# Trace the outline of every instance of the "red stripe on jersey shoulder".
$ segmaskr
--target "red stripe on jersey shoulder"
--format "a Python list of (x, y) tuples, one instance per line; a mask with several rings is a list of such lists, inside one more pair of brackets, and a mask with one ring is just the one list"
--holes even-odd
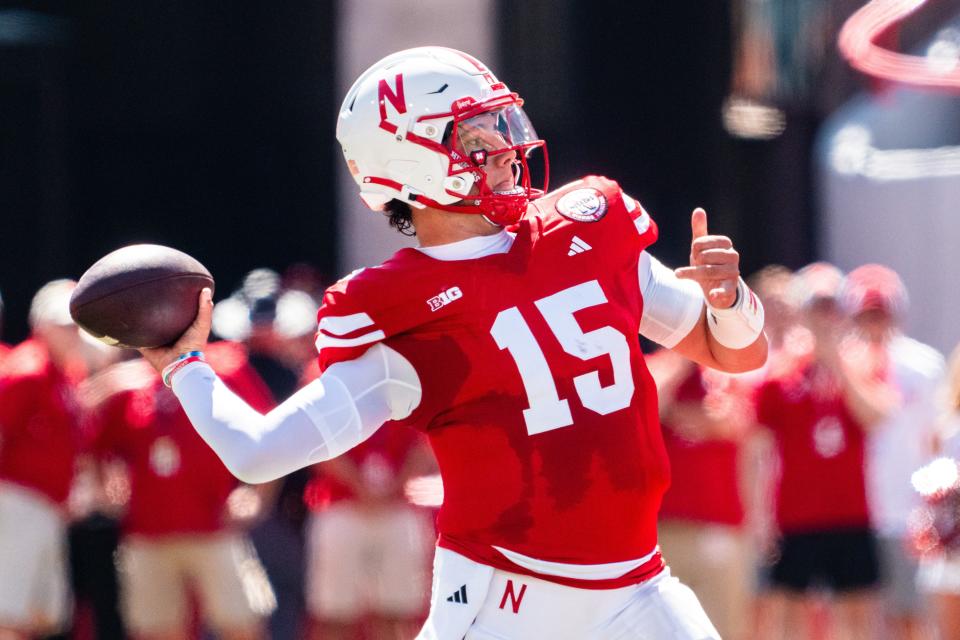
[(372, 291), (376, 286), (370, 281), (378, 279), (365, 275), (371, 269), (362, 269), (353, 272), (327, 289), (321, 306), (318, 311), (318, 327), (316, 337), (316, 344), (321, 372), (336, 362), (354, 359), (360, 356), (371, 346), (387, 336), (366, 309), (375, 306), (375, 297)]

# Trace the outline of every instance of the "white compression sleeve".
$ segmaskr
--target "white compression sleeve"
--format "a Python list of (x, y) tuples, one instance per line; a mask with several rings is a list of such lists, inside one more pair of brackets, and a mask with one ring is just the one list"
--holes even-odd
[(172, 387), (194, 427), (236, 477), (247, 483), (262, 483), (281, 477), (299, 468), (335, 457), (366, 440), (387, 420), (405, 418), (419, 405), (421, 394), (419, 378), (412, 365), (398, 352), (378, 343), (357, 359), (332, 365), (319, 377), (264, 416), (259, 413), (226, 387), (210, 367), (202, 363), (190, 364), (173, 376)]
[(690, 333), (699, 320), (704, 303), (704, 299), (700, 285), (690, 280), (680, 280), (672, 271), (644, 250), (641, 254), (638, 266), (640, 287), (643, 300), (643, 310), (639, 331), (643, 336), (668, 348), (672, 348)]

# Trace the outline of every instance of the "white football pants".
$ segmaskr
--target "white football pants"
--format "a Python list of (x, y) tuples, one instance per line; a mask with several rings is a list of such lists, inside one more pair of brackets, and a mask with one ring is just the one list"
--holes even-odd
[(650, 581), (617, 589), (597, 590), (573, 588), (527, 576), (503, 571), (474, 562), (450, 550), (438, 548), (435, 556), (430, 615), (416, 640), (719, 640), (719, 635), (707, 617), (693, 592), (671, 575), (668, 568)]

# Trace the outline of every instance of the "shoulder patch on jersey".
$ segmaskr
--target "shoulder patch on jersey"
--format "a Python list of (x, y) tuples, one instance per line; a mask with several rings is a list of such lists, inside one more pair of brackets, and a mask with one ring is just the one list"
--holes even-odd
[(605, 216), (608, 208), (606, 195), (594, 188), (582, 188), (571, 191), (557, 200), (555, 207), (558, 213), (568, 219), (579, 222), (597, 222)]

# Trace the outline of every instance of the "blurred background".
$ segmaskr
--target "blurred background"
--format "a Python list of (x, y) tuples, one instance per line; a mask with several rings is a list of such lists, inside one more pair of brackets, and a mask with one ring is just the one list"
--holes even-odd
[[(329, 279), (389, 255), (398, 241), (378, 216), (363, 209), (343, 168), (333, 131), (341, 97), (357, 73), (388, 52), (415, 45), (442, 44), (473, 52), (527, 100), (526, 108), (550, 150), (554, 187), (589, 172), (613, 176), (655, 216), (663, 231), (656, 254), (674, 267), (687, 259), (689, 210), (704, 205), (715, 230), (732, 236), (743, 254), (746, 273), (774, 261), (792, 268), (826, 257), (845, 269), (871, 259), (898, 269), (916, 301), (910, 326), (918, 336), (945, 350), (960, 338), (955, 324), (926, 310), (959, 308), (941, 300), (959, 259), (952, 252), (960, 178), (960, 103), (953, 94), (868, 83), (839, 58), (835, 39), (841, 23), (862, 3), (848, 0), (741, 0), (730, 2), (672, 2), (433, 0), (414, 2), (371, 0), (230, 4), (177, 0), (114, 2), (13, 2), (0, 9), (0, 287), (6, 303), (6, 341), (24, 338), (27, 302), (39, 285), (55, 277), (75, 277), (109, 250), (134, 242), (166, 243), (195, 255), (214, 272), (222, 298), (254, 265), (279, 269), (306, 261)], [(960, 1), (938, 0), (903, 22), (898, 48), (923, 52), (939, 41), (948, 58), (960, 45), (955, 19)]]
[[(117, 354), (50, 337), (62, 334), (62, 312), (29, 339), (27, 316), (35, 291), (56, 278), (77, 278), (104, 253), (138, 241), (170, 245), (194, 255), (217, 279), (214, 326), (224, 367), (266, 409), (318, 375), (312, 342), (323, 287), (412, 243), (361, 204), (333, 134), (341, 98), (357, 75), (389, 52), (420, 45), (445, 45), (475, 54), (527, 102), (524, 107), (549, 147), (553, 188), (593, 172), (614, 178), (655, 217), (662, 235), (652, 252), (670, 267), (687, 263), (691, 209), (708, 209), (711, 231), (731, 236), (766, 310), (771, 353), (766, 370), (739, 377), (702, 370), (664, 350), (647, 358), (659, 386), (660, 410), (675, 480), (661, 512), (661, 541), (675, 573), (692, 586), (726, 638), (955, 639), (960, 628), (960, 90), (890, 81), (855, 73), (836, 46), (841, 27), (863, 0), (612, 1), (611, 0), (352, 0), (223, 3), (203, 0), (0, 2), (0, 358), (16, 364), (44, 349), (83, 360), (90, 377), (73, 390), (82, 409), (64, 409), (60, 433), (30, 431), (32, 416), (24, 408), (22, 447), (9, 436), (0, 448), (0, 490), (19, 482), (8, 460), (47, 461), (68, 513), (74, 619), (51, 638), (137, 638), (151, 615), (171, 608), (151, 601), (118, 611), (118, 540), (144, 533), (187, 534), (198, 544), (213, 530), (240, 532), (243, 580), (258, 584), (242, 638), (412, 638), (425, 606), (434, 509), (442, 502), (442, 488), (422, 441), (391, 429), (332, 463), (294, 473), (273, 485), (240, 487), (203, 445), (165, 387)], [(838, 505), (865, 530), (861, 552), (877, 532), (889, 553), (865, 560), (859, 602), (828, 581), (783, 599), (782, 587), (811, 576), (778, 575), (788, 553), (784, 543), (799, 522), (820, 534)], [(960, 83), (960, 0), (882, 0), (889, 5), (923, 5), (902, 22), (881, 34), (881, 45), (914, 55), (913, 68)], [(346, 623), (325, 607), (358, 578), (343, 557), (358, 549), (369, 558), (409, 559), (393, 591), (412, 594), (403, 617), (371, 607)], [(418, 536), (387, 536), (389, 554), (357, 533), (343, 536), (329, 559), (322, 524), (354, 507), (390, 509)], [(28, 405), (31, 411), (60, 406), (68, 395), (53, 385), (39, 396), (0, 374), (0, 412)], [(911, 474), (935, 455), (952, 455), (949, 482), (922, 496), (948, 515), (920, 509)], [(198, 522), (180, 522), (202, 487), (223, 488), (211, 504), (197, 506)], [(205, 638), (218, 621), (192, 613), (183, 637)], [(52, 282), (40, 312), (64, 306), (69, 286)], [(27, 538), (17, 524), (0, 531), (0, 552)], [(948, 615), (933, 617), (915, 575)], [(801, 633), (791, 616), (795, 604), (811, 628)], [(76, 435), (77, 451), (56, 447)], [(937, 560), (918, 573), (918, 556)]]

